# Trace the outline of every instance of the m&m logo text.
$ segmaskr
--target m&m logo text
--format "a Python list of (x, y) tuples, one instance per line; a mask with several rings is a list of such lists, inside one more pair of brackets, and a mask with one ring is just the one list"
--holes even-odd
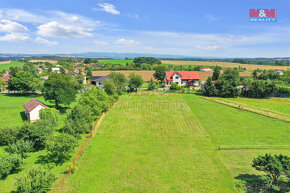
[(276, 22), (277, 20), (277, 10), (275, 9), (250, 9), (250, 16), (249, 21), (252, 22)]

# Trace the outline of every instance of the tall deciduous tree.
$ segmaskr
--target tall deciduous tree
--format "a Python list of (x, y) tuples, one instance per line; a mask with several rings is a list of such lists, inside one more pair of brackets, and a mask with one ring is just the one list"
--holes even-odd
[(160, 65), (155, 68), (155, 73), (153, 75), (156, 79), (162, 82), (163, 82), (163, 81), (165, 77), (165, 73), (167, 69), (167, 67), (165, 66)]
[(212, 82), (212, 78), (210, 77), (209, 76), (205, 84), (205, 95), (208, 96), (216, 96), (216, 91), (215, 87)]
[(222, 68), (219, 66), (215, 66), (212, 79), (213, 80), (215, 81), (218, 80), (219, 76), (220, 76), (220, 72)]
[(110, 76), (114, 83), (117, 88), (119, 94), (123, 91), (125, 91), (125, 89), (128, 83), (128, 81), (125, 76), (126, 75), (124, 75), (120, 73), (112, 72), (110, 75)]
[(45, 81), (43, 89), (43, 93), (45, 100), (52, 101), (55, 103), (56, 108), (58, 108), (60, 104), (68, 105), (76, 99), (77, 90), (75, 88), (75, 82), (68, 75), (62, 74), (53, 73), (49, 76), (48, 80)]
[(29, 72), (23, 71), (18, 71), (8, 82), (8, 89), (10, 90), (17, 91), (21, 93), (31, 92), (35, 92), (36, 90), (41, 88), (41, 82), (39, 79)]
[(130, 78), (129, 81), (129, 85), (128, 85), (131, 91), (134, 91), (134, 89), (137, 93), (137, 90), (143, 83), (144, 82), (141, 76), (139, 75), (137, 75), (133, 73), (131, 73), (129, 77)]

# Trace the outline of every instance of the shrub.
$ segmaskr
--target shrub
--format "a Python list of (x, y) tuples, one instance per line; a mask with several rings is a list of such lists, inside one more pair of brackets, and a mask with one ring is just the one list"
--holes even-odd
[(177, 83), (173, 83), (170, 87), (170, 90), (179, 90), (181, 88), (180, 85), (179, 87)]
[(20, 177), (16, 183), (17, 191), (17, 192), (22, 193), (22, 192), (29, 193), (44, 193), (49, 191), (53, 183), (56, 179), (56, 177), (52, 173), (45, 169), (38, 167), (33, 167), (26, 173)]
[(9, 144), (8, 151), (9, 152), (13, 154), (18, 154), (22, 156), (23, 157), (25, 157), (25, 153), (30, 152), (32, 152), (34, 150), (33, 145), (34, 147), (34, 143), (32, 141), (28, 141), (21, 139), (16, 142), (11, 144)]
[(60, 163), (60, 164), (68, 160), (73, 152), (77, 142), (76, 138), (71, 135), (67, 134), (62, 134), (58, 136), (54, 136), (47, 140), (46, 145), (46, 149), (51, 160), (56, 163)]
[(21, 128), (19, 127), (9, 127), (7, 128), (0, 128), (0, 145), (8, 145), (8, 144), (16, 142), (16, 141), (18, 138), (19, 132)]
[(156, 84), (151, 78), (151, 80), (148, 85), (148, 90), (155, 90), (156, 88)]
[(56, 127), (58, 125), (59, 117), (59, 113), (56, 109), (52, 108), (45, 108), (40, 110), (40, 117), (41, 119), (46, 121), (51, 125)]
[(20, 155), (16, 154), (12, 154), (4, 153), (0, 156), (0, 179), (2, 179), (9, 175), (10, 174), (16, 172), (20, 167), (22, 163), (22, 159)]

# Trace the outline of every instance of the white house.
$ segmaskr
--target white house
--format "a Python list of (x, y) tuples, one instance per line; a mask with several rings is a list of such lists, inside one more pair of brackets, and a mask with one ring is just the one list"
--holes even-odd
[(283, 71), (279, 70), (275, 71), (274, 70), (274, 74), (283, 75)]
[(25, 114), (29, 120), (31, 122), (32, 122), (36, 121), (40, 119), (40, 110), (44, 108), (47, 108), (47, 106), (37, 100), (33, 98), (34, 99), (32, 99), (24, 105), (25, 110)]
[(199, 82), (200, 78), (198, 71), (166, 71), (165, 74), (164, 81), (166, 85), (167, 86), (171, 86), (173, 82), (174, 83), (178, 84), (180, 86), (184, 86), (197, 87), (199, 86)]
[(213, 72), (213, 69), (202, 67), (201, 66), (201, 71), (204, 72)]
[(58, 67), (54, 68), (52, 68), (52, 72), (59, 73), (61, 73), (60, 68)]

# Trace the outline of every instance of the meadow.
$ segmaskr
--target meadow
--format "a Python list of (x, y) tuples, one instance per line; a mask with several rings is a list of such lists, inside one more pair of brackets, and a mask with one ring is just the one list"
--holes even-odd
[(247, 64), (243, 64), (228, 62), (220, 62), (202, 61), (190, 61), (172, 60), (163, 60), (161, 61), (163, 64), (180, 65), (184, 65), (188, 66), (188, 65), (207, 66), (219, 66), (228, 68), (229, 67), (241, 67), (251, 71), (256, 69), (269, 70), (286, 70), (290, 69), (290, 67), (288, 66), (273, 66), (265, 65)]
[(4, 62), (0, 63), (0, 72), (4, 71), (5, 70), (9, 70), (10, 67), (19, 67), (24, 65), (24, 63), (22, 62), (16, 61), (12, 61), (8, 63)]
[(130, 63), (129, 64), (133, 63), (133, 60), (129, 59), (130, 60), (120, 59), (116, 59), (112, 60), (98, 60), (99, 63), (104, 64), (117, 64), (126, 65), (126, 63)]
[(123, 95), (112, 109), (108, 112), (98, 130), (97, 134), (88, 144), (83, 155), (78, 163), (76, 171), (68, 180), (61, 192), (246, 192), (246, 190), (236, 186), (240, 184), (244, 184), (257, 179), (261, 173), (258, 172), (251, 167), (251, 162), (254, 157), (268, 153), (282, 153), (290, 156), (289, 149), (272, 150), (258, 149), (236, 150), (218, 150), (218, 145), (289, 145), (290, 137), (290, 127), (289, 123), (234, 108), (207, 100), (195, 95), (170, 94), (166, 95), (139, 95)]

